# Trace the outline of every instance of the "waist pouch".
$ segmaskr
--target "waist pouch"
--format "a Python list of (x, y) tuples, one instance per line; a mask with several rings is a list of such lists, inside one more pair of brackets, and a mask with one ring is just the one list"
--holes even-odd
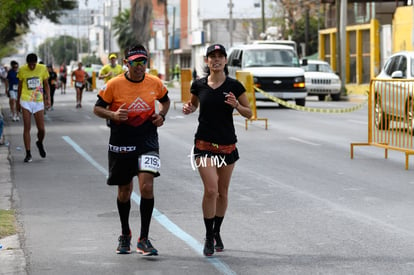
[(196, 148), (202, 151), (207, 151), (218, 154), (229, 154), (233, 152), (236, 148), (236, 144), (225, 145), (221, 145), (214, 143), (209, 142), (201, 140), (196, 140), (195, 145)]

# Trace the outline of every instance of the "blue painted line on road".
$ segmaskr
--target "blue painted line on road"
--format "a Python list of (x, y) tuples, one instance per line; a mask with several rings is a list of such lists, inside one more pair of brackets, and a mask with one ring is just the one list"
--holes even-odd
[[(170, 219), (155, 208), (154, 207), (153, 214), (153, 218), (165, 228), (177, 237), (185, 242), (189, 246), (198, 254), (202, 256), (203, 245), (198, 242), (198, 241), (175, 224)], [(61, 136), (65, 141), (74, 148), (74, 150), (78, 153), (83, 157), (96, 168), (106, 176), (108, 175), (107, 170), (98, 163), (74, 141), (70, 137), (66, 136)], [(217, 258), (213, 257), (206, 257), (206, 260), (216, 268), (220, 273), (228, 275), (236, 274), (228, 265), (221, 261)], [(140, 203), (140, 196), (134, 192), (132, 192), (132, 199), (138, 206)]]
[[(198, 242), (198, 241), (175, 224), (166, 216), (160, 212), (154, 207), (153, 214), (153, 218), (155, 219), (169, 231), (177, 237), (182, 240), (194, 250), (199, 255), (203, 256), (202, 249), (203, 251), (203, 245)], [(208, 257), (207, 260), (219, 271), (224, 274), (237, 274), (232, 270), (231, 270), (229, 266), (221, 261), (217, 258), (213, 257)], [(139, 206), (140, 199), (139, 194), (138, 196), (134, 191), (131, 197)]]
[(69, 137), (67, 136), (62, 136), (63, 139), (74, 148), (76, 152), (77, 152), (82, 156), (96, 168), (106, 176), (108, 175), (108, 174), (107, 170), (98, 163), (88, 154), (76, 143)]

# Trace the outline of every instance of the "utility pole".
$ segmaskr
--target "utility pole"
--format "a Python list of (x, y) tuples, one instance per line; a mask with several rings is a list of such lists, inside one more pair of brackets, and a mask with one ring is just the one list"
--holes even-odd
[(340, 52), (337, 53), (340, 55), (339, 61), (340, 59), (340, 63), (341, 73), (340, 72), (341, 77), (342, 93), (345, 93), (346, 73), (346, 37), (347, 15), (347, 6), (348, 0), (342, 0), (340, 4), (340, 25), (339, 23), (340, 29), (339, 35), (340, 39)]
[[(171, 46), (172, 52), (172, 66), (174, 66), (175, 66), (176, 62), (174, 51), (175, 47), (175, 24), (176, 8), (177, 7), (173, 6), (173, 15), (172, 32), (172, 48)], [(175, 70), (174, 67), (172, 67), (172, 70)], [(173, 78), (174, 76), (174, 71), (173, 72)]]
[(263, 34), (266, 33), (265, 15), (265, 11), (264, 7), (265, 3), (265, 0), (261, 0), (261, 9), (262, 25), (262, 32)]
[(170, 68), (169, 56), (168, 37), (168, 17), (167, 0), (165, 0), (164, 4), (164, 8), (165, 32), (165, 49), (164, 53), (165, 63), (165, 81), (168, 81), (169, 79), (169, 66)]
[(228, 5), (229, 9), (229, 26), (230, 42), (230, 47), (234, 46), (233, 45), (233, 17), (232, 13), (233, 5), (232, 0), (230, 0)]

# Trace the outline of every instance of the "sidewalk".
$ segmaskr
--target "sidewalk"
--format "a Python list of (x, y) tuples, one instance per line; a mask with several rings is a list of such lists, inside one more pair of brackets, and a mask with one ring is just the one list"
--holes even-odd
[[(0, 274), (27, 274), (26, 269), (26, 261), (24, 253), (21, 247), (20, 240), (18, 234), (17, 234), (0, 239)], [(0, 145), (0, 209), (7, 210), (13, 208), (14, 187), (11, 178), (11, 161), (9, 158), (9, 146), (5, 145)], [(8, 99), (4, 94), (0, 94), (0, 113), (2, 111), (5, 122), (4, 129), (3, 129), (6, 141), (8, 140), (7, 136), (8, 106)]]

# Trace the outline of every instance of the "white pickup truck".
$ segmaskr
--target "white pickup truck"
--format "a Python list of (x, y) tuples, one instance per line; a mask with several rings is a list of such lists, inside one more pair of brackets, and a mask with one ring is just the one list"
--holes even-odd
[[(294, 100), (298, 106), (305, 106), (307, 91), (305, 85), (304, 71), (300, 66), (299, 60), (297, 55), (292, 46), (272, 44), (248, 44), (232, 47), (229, 52), (228, 63), (229, 75), (235, 77), (237, 71), (247, 71), (252, 73), (255, 86), (272, 95), (283, 100)], [(256, 100), (268, 100), (263, 94), (256, 93)]]

